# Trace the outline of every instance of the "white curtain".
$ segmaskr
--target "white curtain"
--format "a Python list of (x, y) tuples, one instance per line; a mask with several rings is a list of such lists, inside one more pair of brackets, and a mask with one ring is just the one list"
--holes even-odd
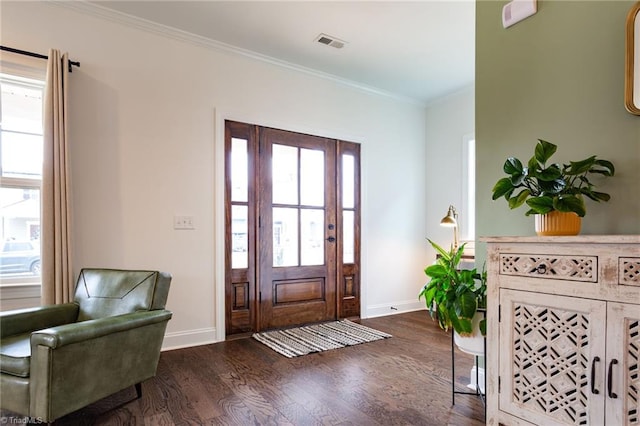
[(42, 209), (41, 216), (42, 284), (42, 304), (57, 304), (69, 302), (73, 299), (73, 283), (71, 259), (71, 234), (69, 165), (67, 135), (67, 122), (68, 54), (62, 54), (56, 49), (49, 49), (44, 105), (44, 146), (41, 200)]

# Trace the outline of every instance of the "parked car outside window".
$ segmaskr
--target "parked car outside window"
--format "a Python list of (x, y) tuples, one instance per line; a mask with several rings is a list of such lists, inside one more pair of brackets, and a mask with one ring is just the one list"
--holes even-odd
[(41, 272), (41, 262), (39, 245), (34, 241), (20, 241), (10, 240), (4, 242), (0, 254), (0, 270), (2, 274), (28, 272), (39, 276)]

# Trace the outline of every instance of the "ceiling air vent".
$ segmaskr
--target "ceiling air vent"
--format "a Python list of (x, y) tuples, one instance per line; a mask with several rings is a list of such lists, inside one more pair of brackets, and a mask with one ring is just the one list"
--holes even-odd
[(320, 34), (315, 40), (316, 42), (329, 46), (339, 49), (343, 48), (345, 46), (346, 42), (325, 34)]

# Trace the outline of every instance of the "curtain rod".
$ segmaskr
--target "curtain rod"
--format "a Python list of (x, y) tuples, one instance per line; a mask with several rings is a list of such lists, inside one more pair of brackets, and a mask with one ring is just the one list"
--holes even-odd
[[(48, 59), (48, 56), (40, 54), (22, 50), (4, 46), (0, 46), (0, 50), (19, 54), (23, 55), (37, 58), (42, 59)], [(68, 60), (68, 71), (72, 73), (72, 66), (80, 67), (80, 62)]]

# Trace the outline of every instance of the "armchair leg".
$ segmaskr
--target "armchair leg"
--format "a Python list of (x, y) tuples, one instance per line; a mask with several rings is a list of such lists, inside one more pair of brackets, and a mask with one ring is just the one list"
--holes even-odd
[(137, 399), (140, 399), (142, 396), (142, 390), (141, 383), (136, 383), (138, 384), (135, 384), (136, 393), (137, 395)]

